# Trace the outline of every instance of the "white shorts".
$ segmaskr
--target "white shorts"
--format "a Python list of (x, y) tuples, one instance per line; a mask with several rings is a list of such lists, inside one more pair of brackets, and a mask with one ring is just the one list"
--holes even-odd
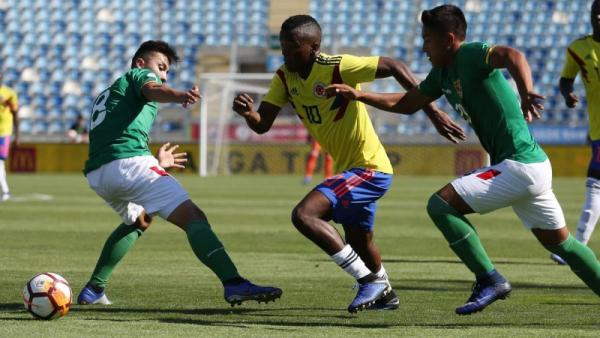
[(112, 161), (87, 174), (88, 182), (91, 188), (111, 206), (121, 217), (125, 224), (133, 224), (144, 209), (148, 215), (153, 216), (157, 214), (165, 219), (182, 203), (189, 199), (189, 195), (177, 180), (167, 173), (159, 165), (157, 159), (152, 156), (138, 156), (129, 158)]
[(526, 164), (511, 160), (505, 160), (498, 164), (478, 169), (454, 180), (451, 184), (456, 191), (475, 212), (482, 214), (505, 207), (511, 206), (526, 228), (531, 229), (537, 228), (550, 230), (559, 229), (566, 225), (563, 211), (552, 190), (552, 168), (549, 160), (538, 163)]

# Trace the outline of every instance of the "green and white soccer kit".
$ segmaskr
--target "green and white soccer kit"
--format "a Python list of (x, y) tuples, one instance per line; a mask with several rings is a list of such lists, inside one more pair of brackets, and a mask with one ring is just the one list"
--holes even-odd
[(557, 229), (565, 226), (565, 219), (561, 208), (552, 190), (552, 168), (547, 156), (532, 136), (522, 113), (518, 98), (504, 77), (500, 70), (492, 68), (489, 63), (489, 54), (493, 48), (482, 42), (462, 43), (452, 64), (444, 68), (433, 68), (424, 81), (418, 87), (420, 92), (429, 97), (436, 99), (444, 95), (452, 106), (472, 127), (491, 159), (491, 166), (479, 169), (453, 181), (452, 185), (457, 192), (473, 210), (479, 213), (485, 213), (504, 207), (511, 206), (527, 228)]
[(89, 147), (89, 158), (86, 162), (84, 172), (91, 188), (107, 202), (121, 217), (126, 224), (133, 224), (144, 209), (150, 215), (157, 214), (166, 219), (174, 209), (190, 197), (178, 181), (164, 171), (149, 149), (149, 134), (157, 114), (158, 103), (149, 101), (142, 94), (142, 87), (150, 82), (162, 83), (159, 77), (150, 70), (142, 68), (133, 68), (114, 82), (111, 86), (98, 95), (94, 103), (90, 120)]

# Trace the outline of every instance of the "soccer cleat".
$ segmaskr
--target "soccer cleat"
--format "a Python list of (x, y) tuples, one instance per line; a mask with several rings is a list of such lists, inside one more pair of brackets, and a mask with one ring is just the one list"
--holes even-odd
[(6, 201), (10, 199), (11, 197), (10, 193), (3, 193), (1, 197), (0, 196), (0, 201)]
[(391, 288), (387, 281), (383, 282), (377, 280), (369, 283), (359, 284), (358, 291), (356, 296), (352, 302), (348, 307), (348, 311), (351, 313), (357, 313), (357, 312), (368, 308), (373, 305), (376, 301), (390, 293)]
[(312, 180), (312, 177), (304, 177), (303, 180), (302, 184), (304, 185), (308, 185)]
[(242, 283), (235, 285), (226, 285), (224, 291), (224, 299), (233, 306), (242, 304), (242, 302), (250, 300), (257, 300), (259, 303), (263, 302), (267, 303), (281, 297), (282, 293), (281, 289), (275, 287), (265, 286), (265, 287), (256, 285), (245, 279)]
[(489, 285), (483, 285), (478, 283), (474, 283), (473, 291), (466, 304), (460, 307), (456, 308), (456, 313), (460, 315), (468, 315), (480, 311), (498, 299), (504, 299), (508, 297), (512, 289), (509, 283), (507, 281)]
[(559, 256), (555, 254), (551, 254), (550, 257), (553, 261), (560, 265), (567, 265), (567, 262)]
[(392, 288), (388, 294), (383, 297), (379, 299), (373, 304), (366, 309), (368, 310), (395, 310), (399, 308), (400, 301), (393, 289)]
[(78, 297), (78, 304), (83, 305), (101, 304), (104, 305), (111, 305), (112, 303), (107, 297), (104, 291), (99, 292), (95, 292), (93, 288), (88, 284), (81, 290), (81, 291)]

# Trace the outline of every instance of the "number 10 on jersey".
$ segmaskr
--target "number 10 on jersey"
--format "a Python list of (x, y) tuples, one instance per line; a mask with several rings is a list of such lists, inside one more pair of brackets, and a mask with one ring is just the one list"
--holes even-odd
[(306, 106), (304, 105), (302, 106), (306, 114), (308, 121), (312, 124), (320, 124), (322, 123), (322, 119), (319, 111), (318, 106)]

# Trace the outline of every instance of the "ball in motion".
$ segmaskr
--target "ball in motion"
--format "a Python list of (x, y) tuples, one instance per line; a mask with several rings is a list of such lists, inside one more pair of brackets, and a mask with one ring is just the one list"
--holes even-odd
[(26, 284), (23, 291), (23, 300), (26, 310), (38, 319), (50, 320), (59, 318), (66, 315), (69, 311), (72, 301), (72, 291), (67, 281), (61, 276), (55, 273), (45, 272), (36, 275), (30, 280)]

